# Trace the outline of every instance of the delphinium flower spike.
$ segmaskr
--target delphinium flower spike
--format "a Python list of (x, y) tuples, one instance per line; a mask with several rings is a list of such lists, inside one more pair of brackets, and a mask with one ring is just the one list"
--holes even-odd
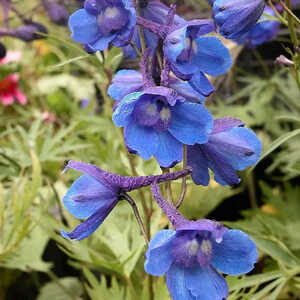
[(79, 171), (85, 173), (75, 181), (62, 200), (67, 210), (75, 217), (79, 219), (87, 219), (75, 228), (72, 232), (68, 233), (62, 230), (61, 233), (65, 238), (76, 240), (84, 239), (94, 232), (101, 224), (125, 193), (149, 185), (155, 181), (162, 182), (174, 180), (187, 175), (191, 172), (190, 167), (178, 172), (152, 176), (126, 177), (108, 172), (99, 168), (95, 165), (70, 160), (64, 170), (71, 168)]
[(162, 197), (157, 183), (153, 183), (151, 189), (155, 199), (167, 216), (173, 225), (175, 230), (162, 230), (158, 232), (150, 242), (146, 255), (145, 269), (147, 273), (156, 276), (161, 276), (166, 274), (166, 280), (168, 289), (173, 300), (224, 300), (228, 295), (228, 287), (226, 281), (219, 273), (234, 275), (238, 275), (247, 273), (253, 269), (258, 257), (257, 249), (255, 243), (251, 240), (247, 234), (239, 230), (229, 230), (218, 222), (205, 219), (201, 219), (196, 221), (188, 221), (169, 203)]
[(236, 172), (250, 166), (255, 164), (258, 160), (261, 154), (262, 146), (260, 141), (253, 131), (247, 128), (244, 128), (245, 123), (237, 119), (231, 118), (214, 119), (214, 128), (207, 143), (203, 144), (197, 144), (192, 146), (188, 146), (187, 155), (187, 162), (193, 169), (192, 175), (193, 181), (197, 184), (208, 185), (209, 181), (209, 174), (208, 169), (212, 170), (214, 174), (214, 178), (220, 185), (232, 185), (240, 183), (240, 180)]

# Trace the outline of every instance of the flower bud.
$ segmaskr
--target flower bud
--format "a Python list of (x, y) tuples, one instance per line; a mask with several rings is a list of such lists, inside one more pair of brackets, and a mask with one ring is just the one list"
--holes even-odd
[(265, 6), (264, 0), (251, 0), (253, 1), (245, 0), (215, 0), (213, 4), (213, 8), (214, 20), (219, 29), (220, 34), (227, 38), (232, 39), (236, 39), (240, 37), (244, 34), (248, 32), (256, 23), (259, 18), (262, 14)]
[(47, 34), (48, 32), (46, 28), (43, 24), (36, 22), (32, 22), (31, 24), (27, 24), (20, 27), (14, 30), (13, 36), (22, 40), (26, 42), (29, 42), (37, 39), (41, 39), (45, 37), (44, 36), (39, 34), (39, 33), (43, 33)]
[(64, 6), (60, 4), (58, 4), (48, 0), (44, 0), (43, 3), (48, 15), (53, 23), (54, 23), (58, 25), (66, 25), (68, 21), (69, 16), (68, 12)]

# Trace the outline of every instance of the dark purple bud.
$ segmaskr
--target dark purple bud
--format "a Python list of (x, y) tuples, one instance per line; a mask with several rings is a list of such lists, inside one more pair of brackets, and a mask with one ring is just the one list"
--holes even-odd
[(6, 51), (7, 53), (6, 48), (3, 43), (0, 42), (0, 59), (4, 58), (6, 55)]
[(42, 33), (47, 34), (48, 32), (46, 28), (43, 24), (36, 22), (32, 22), (34, 23), (24, 25), (14, 30), (12, 36), (13, 36), (22, 40), (26, 42), (31, 42), (31, 41), (44, 38), (45, 37), (39, 33)]
[(66, 9), (63, 5), (52, 2), (54, 1), (48, 0), (43, 0), (42, 2), (52, 22), (58, 25), (66, 25), (68, 21), (69, 15), (68, 11)]

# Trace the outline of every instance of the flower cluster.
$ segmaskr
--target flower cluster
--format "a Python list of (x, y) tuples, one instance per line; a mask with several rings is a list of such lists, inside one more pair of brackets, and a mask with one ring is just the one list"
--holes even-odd
[(85, 173), (73, 183), (63, 200), (64, 205), (73, 216), (86, 220), (69, 233), (62, 231), (64, 237), (75, 240), (84, 239), (96, 230), (120, 200), (127, 199), (127, 192), (150, 185), (155, 199), (174, 227), (174, 230), (163, 230), (157, 233), (150, 243), (146, 256), (145, 269), (147, 273), (158, 276), (165, 274), (169, 291), (174, 300), (219, 300), (227, 298), (228, 290), (226, 282), (218, 272), (234, 275), (249, 273), (257, 260), (257, 250), (253, 241), (244, 233), (238, 230), (229, 230), (219, 223), (208, 220), (188, 221), (170, 204), (163, 199), (159, 191), (158, 183), (191, 175), (195, 184), (209, 185), (209, 169), (213, 172), (215, 180), (222, 185), (234, 185), (240, 182), (237, 172), (255, 164), (259, 159), (262, 149), (260, 140), (242, 121), (230, 117), (215, 119), (205, 106), (205, 99), (215, 91), (209, 77), (221, 75), (227, 72), (232, 64), (230, 52), (216, 36), (212, 35), (217, 30), (226, 37), (233, 39), (241, 38), (251, 29), (262, 14), (265, 1), (258, 0), (252, 1), (221, 0), (209, 1), (214, 11), (214, 20), (200, 19), (187, 21), (177, 15), (175, 6), (168, 7), (156, 0), (137, 1), (135, 7), (130, 0), (85, 0), (83, 8), (70, 15), (69, 24), (73, 39), (81, 44), (90, 53), (108, 48), (110, 44), (122, 48), (125, 55), (140, 58), (140, 70), (119, 70), (113, 77), (107, 93), (115, 101), (112, 117), (114, 124), (124, 129), (123, 134), (128, 151), (146, 160), (154, 157), (162, 168), (171, 168), (184, 160), (184, 169), (178, 172), (142, 177), (125, 177), (107, 172), (93, 165), (72, 161), (66, 166)]

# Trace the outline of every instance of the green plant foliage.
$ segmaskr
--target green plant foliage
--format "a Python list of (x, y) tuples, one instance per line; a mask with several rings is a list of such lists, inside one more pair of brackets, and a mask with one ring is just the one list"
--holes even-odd
[(83, 289), (82, 285), (78, 279), (74, 277), (67, 277), (63, 278), (57, 279), (52, 282), (46, 284), (41, 288), (38, 298), (37, 296), (37, 300), (77, 300), (82, 299)]

